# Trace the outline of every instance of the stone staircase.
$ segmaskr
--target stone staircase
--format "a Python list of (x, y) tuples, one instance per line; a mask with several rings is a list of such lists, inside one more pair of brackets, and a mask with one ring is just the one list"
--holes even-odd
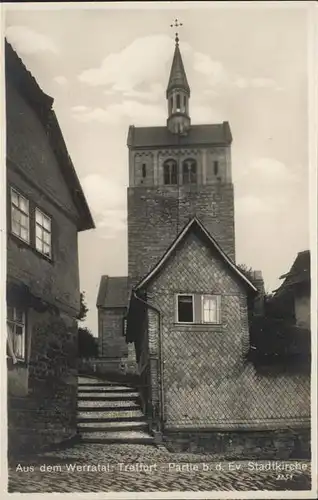
[(137, 389), (125, 384), (119, 384), (115, 382), (106, 382), (97, 378), (89, 377), (79, 377), (78, 382), (78, 397), (77, 418), (78, 432), (81, 438), (82, 442), (97, 443), (109, 443), (151, 444), (155, 443), (153, 437), (149, 434), (147, 424), (139, 403), (139, 395)]

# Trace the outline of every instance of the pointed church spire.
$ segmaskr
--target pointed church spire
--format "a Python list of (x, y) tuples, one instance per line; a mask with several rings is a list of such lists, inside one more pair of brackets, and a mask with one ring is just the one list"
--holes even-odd
[(175, 42), (176, 42), (174, 55), (172, 64), (170, 74), (169, 80), (166, 93), (167, 93), (167, 98), (172, 89), (177, 88), (185, 90), (190, 97), (190, 88), (188, 83), (187, 78), (182, 59), (181, 53), (179, 47), (179, 41), (178, 34), (176, 34)]
[[(177, 32), (175, 38), (175, 49), (170, 74), (166, 94), (168, 102), (168, 113), (167, 126), (172, 133), (185, 134), (187, 133), (190, 127), (189, 106), (190, 90), (179, 47), (179, 37)], [(178, 27), (183, 25), (176, 19), (174, 24), (170, 27)]]

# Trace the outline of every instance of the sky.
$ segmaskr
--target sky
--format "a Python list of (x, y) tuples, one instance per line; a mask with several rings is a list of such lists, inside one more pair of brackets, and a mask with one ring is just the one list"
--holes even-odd
[(184, 24), (180, 30), (180, 48), (191, 91), (190, 112), (192, 124), (229, 122), (233, 134), (232, 167), (235, 198), (236, 262), (262, 271), (267, 292), (279, 286), (279, 276), (288, 271), (298, 252), (309, 248), (308, 197), (308, 127), (307, 12), (306, 3), (292, 5), (283, 2), (277, 6), (252, 2), (244, 6), (238, 2), (217, 5), (213, 2), (186, 4), (179, 2), (156, 4), (110, 4), (91, 9), (84, 5), (71, 8), (56, 6), (48, 10), (38, 4), (33, 9), (17, 4), (5, 5), (5, 31), (7, 38), (38, 82), (43, 91), (54, 98), (54, 107), (70, 154), (89, 204), (96, 224), (96, 229), (79, 234), (79, 246), (81, 290), (85, 291), (89, 311), (86, 324), (97, 336), (97, 317), (96, 300), (101, 275), (122, 276), (127, 275), (127, 236), (126, 191), (128, 183), (128, 149), (126, 144), (129, 125), (142, 126), (164, 125), (167, 117), (165, 92), (174, 50), (174, 30), (169, 26), (175, 17)]

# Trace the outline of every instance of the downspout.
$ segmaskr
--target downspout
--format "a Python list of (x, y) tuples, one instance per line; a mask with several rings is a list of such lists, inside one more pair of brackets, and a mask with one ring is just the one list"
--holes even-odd
[(159, 350), (158, 348), (159, 354), (159, 374), (160, 394), (161, 417), (163, 425), (164, 419), (164, 402), (163, 379), (163, 370), (162, 347), (162, 332), (161, 323), (162, 325), (161, 316), (161, 311), (156, 307), (150, 303), (138, 296), (135, 290), (132, 291), (134, 298), (138, 300), (142, 303), (148, 308), (156, 312), (158, 316), (159, 332), (158, 340), (159, 340), (158, 344)]

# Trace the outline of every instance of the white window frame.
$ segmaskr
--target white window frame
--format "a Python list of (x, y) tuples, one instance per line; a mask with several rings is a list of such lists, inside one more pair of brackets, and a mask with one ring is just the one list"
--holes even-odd
[[(190, 324), (190, 325), (195, 323), (195, 317), (194, 298), (194, 294), (192, 293), (179, 293), (177, 294), (176, 295), (176, 319), (178, 324)], [(193, 321), (191, 322), (187, 322), (179, 321), (179, 317), (178, 302), (180, 296), (191, 296), (192, 300), (192, 313)]]
[[(204, 324), (220, 324), (221, 310), (221, 295), (213, 294), (202, 294), (201, 297), (201, 322)], [(216, 321), (205, 321), (204, 318), (204, 300), (207, 299), (211, 299), (209, 298), (213, 299), (216, 298)]]
[[(10, 197), (11, 222), (11, 233), (18, 238), (27, 243), (30, 244), (30, 205), (29, 200), (22, 195), (17, 190), (12, 187), (11, 186)], [(14, 220), (13, 215), (13, 207), (27, 218), (27, 227), (25, 228), (27, 231), (27, 238), (22, 238), (21, 234), (17, 234), (13, 229), (14, 223), (18, 222)], [(27, 213), (20, 208), (19, 203), (19, 201), (17, 206), (13, 201), (13, 192), (18, 198), (19, 199), (17, 200), (22, 199), (26, 202), (27, 208)], [(21, 227), (25, 227), (20, 224), (19, 225)]]
[[(36, 207), (35, 208), (35, 249), (47, 258), (52, 259), (52, 218), (43, 212), (40, 208)], [(47, 230), (43, 225), (38, 222), (37, 221), (37, 216), (38, 212), (43, 217), (44, 217), (50, 221), (50, 230)], [(41, 228), (42, 232), (42, 236), (44, 232), (50, 235), (50, 244), (46, 243), (43, 239), (38, 237), (37, 234), (37, 227)], [(44, 252), (43, 251), (43, 250), (39, 248), (38, 247), (38, 238), (42, 243), (42, 248), (43, 248), (43, 243), (48, 246), (50, 251), (49, 255)]]
[[(13, 352), (9, 353), (14, 356), (14, 360), (25, 361), (26, 357), (26, 315), (25, 311), (19, 308), (15, 307), (7, 306), (7, 328), (12, 330), (12, 334), (9, 330), (7, 334), (8, 336), (8, 341), (11, 346), (10, 350)], [(15, 329), (16, 326), (22, 327), (22, 351), (21, 355), (14, 352), (13, 339), (9, 338), (10, 335), (16, 336)], [(19, 310), (22, 314), (22, 322), (16, 320), (16, 311)], [(9, 319), (8, 311), (9, 307), (13, 310), (13, 319)]]

